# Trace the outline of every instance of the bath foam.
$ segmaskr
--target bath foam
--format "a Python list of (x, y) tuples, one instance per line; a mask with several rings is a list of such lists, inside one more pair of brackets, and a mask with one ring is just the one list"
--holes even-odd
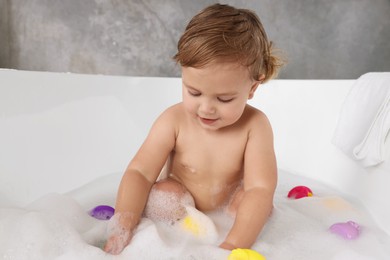
[[(274, 200), (274, 209), (266, 225), (252, 248), (269, 259), (280, 259), (353, 260), (388, 259), (390, 252), (390, 244), (389, 237), (377, 227), (371, 217), (361, 206), (359, 202), (321, 183), (279, 170), (279, 181)], [(0, 259), (82, 259), (107, 260), (113, 258), (100, 249), (107, 237), (106, 231), (110, 221), (93, 219), (87, 212), (93, 204), (105, 204), (115, 198), (116, 190), (111, 183), (118, 181), (118, 175), (108, 175), (67, 194), (49, 194), (23, 208), (5, 206), (0, 208)], [(116, 259), (226, 259), (231, 252), (218, 248), (232, 225), (233, 219), (220, 210), (206, 214), (215, 225), (217, 233), (216, 239), (202, 240), (181, 231), (178, 226), (156, 222), (143, 218), (136, 230), (132, 241)], [(345, 222), (350, 220), (354, 221), (362, 227), (360, 237), (354, 240), (346, 240), (328, 231), (329, 226), (337, 222)], [(296, 185), (304, 185), (310, 187), (315, 195), (297, 200), (287, 199), (287, 192)]]

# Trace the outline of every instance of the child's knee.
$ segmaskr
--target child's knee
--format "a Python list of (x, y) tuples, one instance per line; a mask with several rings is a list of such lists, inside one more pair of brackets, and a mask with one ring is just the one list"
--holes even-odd
[(149, 195), (148, 201), (145, 208), (144, 212), (145, 216), (153, 220), (162, 221), (176, 221), (184, 218), (187, 214), (185, 206), (195, 206), (194, 200), (190, 193), (186, 190), (184, 186), (176, 181), (170, 179), (166, 179), (158, 182), (154, 184)]
[(184, 193), (187, 191), (184, 186), (180, 183), (172, 179), (171, 179), (167, 178), (169, 179), (164, 179), (157, 182), (152, 186), (152, 190), (162, 191), (169, 192), (173, 192), (178, 194), (179, 195)]

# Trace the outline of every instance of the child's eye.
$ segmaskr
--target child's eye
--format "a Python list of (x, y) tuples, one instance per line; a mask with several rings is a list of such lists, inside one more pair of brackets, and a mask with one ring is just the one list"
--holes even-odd
[(201, 95), (201, 93), (200, 92), (188, 90), (188, 92), (191, 96), (195, 96), (196, 97)]
[(218, 98), (219, 101), (223, 103), (228, 103), (234, 100), (234, 98)]

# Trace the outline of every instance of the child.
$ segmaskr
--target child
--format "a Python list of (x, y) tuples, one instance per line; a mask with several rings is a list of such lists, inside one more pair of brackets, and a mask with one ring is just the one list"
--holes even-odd
[[(144, 211), (148, 218), (171, 221), (183, 218), (186, 214), (185, 203), (192, 205), (205, 212), (224, 207), (235, 216), (234, 224), (220, 247), (229, 250), (237, 248), (250, 248), (265, 224), (273, 206), (273, 196), (277, 181), (277, 171), (273, 145), (273, 133), (267, 117), (260, 111), (247, 104), (247, 100), (252, 98), (258, 86), (273, 77), (282, 63), (272, 52), (272, 47), (257, 16), (249, 10), (239, 9), (226, 5), (215, 4), (203, 10), (191, 20), (178, 43), (178, 52), (173, 58), (182, 66), (182, 102), (169, 108), (160, 115), (153, 125), (148, 136), (131, 162), (125, 172), (118, 191), (115, 216), (120, 228), (110, 234), (104, 251), (118, 255), (130, 241)], [(161, 170), (167, 161), (169, 175), (166, 179), (156, 182)], [(163, 205), (155, 202), (164, 194), (170, 203)], [(152, 196), (153, 192), (160, 192), (158, 196)]]

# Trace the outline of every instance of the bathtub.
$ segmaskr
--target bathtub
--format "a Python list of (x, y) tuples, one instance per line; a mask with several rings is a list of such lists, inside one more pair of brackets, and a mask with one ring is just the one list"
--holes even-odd
[[(122, 172), (145, 138), (152, 123), (163, 109), (181, 100), (181, 80), (177, 78), (145, 77), (128, 77), (5, 70), (0, 70), (0, 208), (23, 208), (47, 194), (66, 194), (109, 174)], [(390, 196), (390, 163), (386, 161), (377, 167), (365, 168), (347, 156), (331, 143), (332, 138), (342, 104), (355, 80), (274, 80), (260, 87), (255, 96), (249, 103), (263, 110), (268, 116), (273, 127), (278, 168), (298, 176), (318, 181), (357, 201), (368, 211), (377, 226), (386, 234), (390, 235), (390, 204), (387, 200)], [(120, 179), (116, 177), (112, 180), (113, 194)]]

